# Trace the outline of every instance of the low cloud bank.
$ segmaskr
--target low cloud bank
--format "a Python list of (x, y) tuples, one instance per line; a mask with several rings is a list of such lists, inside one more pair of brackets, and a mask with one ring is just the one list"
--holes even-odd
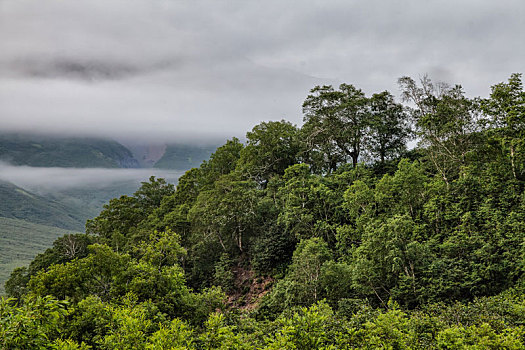
[(9, 182), (25, 189), (41, 192), (66, 190), (76, 188), (103, 188), (109, 186), (117, 185), (120, 183), (131, 183), (136, 182), (138, 187), (140, 182), (147, 181), (151, 175), (160, 178), (164, 178), (168, 182), (176, 184), (179, 178), (184, 172), (175, 170), (153, 169), (115, 169), (93, 168), (70, 168), (15, 166), (5, 163), (0, 163), (0, 180)]

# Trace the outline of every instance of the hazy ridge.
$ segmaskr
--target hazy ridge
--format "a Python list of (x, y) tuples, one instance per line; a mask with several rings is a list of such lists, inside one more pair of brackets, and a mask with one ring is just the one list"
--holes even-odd
[(66, 167), (87, 168), (92, 167), (115, 168), (135, 168), (139, 167), (139, 163), (128, 149), (116, 141), (92, 138), (65, 138), (36, 135), (14, 134), (4, 134), (0, 136), (0, 159), (14, 165), (25, 165), (39, 167)]

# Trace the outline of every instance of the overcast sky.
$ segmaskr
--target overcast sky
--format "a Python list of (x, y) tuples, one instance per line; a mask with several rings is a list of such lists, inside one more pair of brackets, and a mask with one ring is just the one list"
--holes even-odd
[(151, 140), (187, 141), (240, 137), (260, 121), (287, 119), (297, 124), (302, 123), (301, 106), (310, 88), (317, 84), (351, 83), (369, 94), (387, 89), (398, 95), (396, 80), (405, 74), (416, 78), (427, 73), (435, 80), (462, 84), (469, 96), (488, 95), (490, 85), (506, 80), (512, 72), (525, 72), (525, 0), (475, 0), (397, 1), (393, 0), (317, 1), (241, 1), (103, 0), (0, 0), (0, 129), (6, 131), (40, 131)]

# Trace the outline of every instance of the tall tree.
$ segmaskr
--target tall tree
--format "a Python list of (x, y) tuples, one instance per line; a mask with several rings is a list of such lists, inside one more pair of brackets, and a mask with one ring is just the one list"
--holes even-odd
[(246, 135), (248, 140), (247, 145), (241, 152), (241, 157), (239, 163), (239, 167), (241, 172), (264, 186), (272, 176), (284, 174), (285, 169), (297, 162), (298, 154), (301, 148), (298, 135), (298, 128), (290, 123), (283, 120), (279, 121), (264, 122), (257, 125)]
[(318, 166), (319, 170), (331, 172), (335, 170), (339, 164), (351, 159), (353, 166), (357, 165), (365, 139), (367, 125), (369, 117), (369, 112), (367, 106), (367, 100), (364, 93), (352, 85), (341, 84), (338, 90), (334, 90), (332, 86), (317, 86), (312, 89), (303, 104), (304, 121), (305, 123), (302, 129), (306, 138), (308, 158), (324, 162), (324, 166)]
[(446, 183), (450, 183), (451, 179), (459, 174), (461, 167), (465, 165), (468, 157), (475, 149), (478, 133), (480, 129), (477, 110), (474, 103), (465, 96), (461, 86), (457, 85), (453, 88), (444, 83), (435, 84), (426, 76), (420, 80), (420, 87), (411, 77), (401, 77), (398, 82), (403, 92), (403, 100), (414, 103), (415, 107), (412, 111), (421, 145), (425, 148), (428, 158)]
[(525, 93), (521, 79), (521, 74), (516, 73), (511, 75), (507, 83), (501, 83), (492, 87), (492, 91), (489, 99), (485, 100), (483, 104), (484, 110), (491, 118), (492, 125), (495, 129), (494, 135), (500, 140), (505, 151), (509, 155), (513, 176), (515, 179), (519, 177), (522, 178), (525, 174), (525, 166), (523, 166), (525, 155)]
[(193, 231), (196, 236), (196, 241), (213, 240), (222, 248), (224, 252), (229, 252), (233, 255), (244, 252), (251, 233), (255, 224), (257, 202), (259, 194), (255, 182), (246, 180), (246, 181), (239, 180), (231, 175), (226, 175), (216, 181), (212, 190), (206, 191), (200, 193), (195, 204), (189, 212), (189, 216), (192, 223)]
[(369, 124), (369, 130), (370, 134), (369, 143), (369, 151), (375, 158), (379, 158), (381, 164), (384, 164), (385, 160), (396, 156), (403, 152), (406, 147), (406, 142), (411, 132), (407, 114), (402, 105), (395, 102), (393, 96), (387, 91), (374, 94), (369, 101), (371, 114)]

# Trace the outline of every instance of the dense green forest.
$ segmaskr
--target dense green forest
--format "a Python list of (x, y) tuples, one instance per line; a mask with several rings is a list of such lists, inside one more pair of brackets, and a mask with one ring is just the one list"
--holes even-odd
[[(401, 349), (525, 349), (525, 95), (520, 74), (513, 74), (507, 81), (493, 86), (488, 98), (468, 98), (460, 87), (434, 83), (426, 77), (417, 82), (407, 76), (399, 80), (404, 106), (386, 91), (368, 96), (352, 85), (314, 87), (303, 103), (304, 124), (299, 128), (286, 121), (262, 122), (247, 133), (245, 144), (234, 138), (217, 148), (209, 160), (180, 177), (177, 187), (153, 177), (130, 196), (112, 199), (99, 215), (86, 223), (86, 234), (65, 234), (27, 266), (16, 269), (5, 286), (10, 298), (0, 301), (0, 345), (6, 349), (335, 349), (370, 348)], [(408, 141), (417, 139), (418, 147), (407, 149)]]

